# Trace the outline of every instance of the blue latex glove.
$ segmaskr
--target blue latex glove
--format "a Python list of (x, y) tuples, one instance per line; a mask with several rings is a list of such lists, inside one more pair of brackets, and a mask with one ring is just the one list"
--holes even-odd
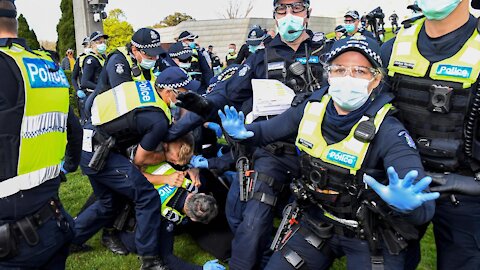
[(229, 107), (227, 104), (224, 109), (225, 115), (221, 110), (217, 111), (220, 118), (224, 129), (228, 135), (235, 139), (240, 140), (246, 139), (251, 137), (255, 134), (251, 131), (247, 131), (244, 124), (244, 114), (240, 110), (239, 114), (234, 107)]
[(64, 167), (64, 163), (66, 162), (62, 161), (61, 164), (61, 168), (60, 166), (61, 173), (62, 171), (65, 175), (69, 173), (68, 172)]
[(81, 99), (86, 98), (86, 95), (84, 91), (80, 90), (78, 90), (77, 93), (77, 97)]
[(223, 151), (222, 153), (223, 146), (221, 147), (220, 148), (217, 152), (217, 157), (222, 157), (223, 155)]
[(193, 155), (190, 161), (190, 164), (195, 168), (208, 168), (208, 160), (201, 155)]
[(422, 205), (424, 202), (437, 199), (440, 195), (438, 192), (428, 193), (421, 192), (426, 189), (432, 181), (431, 177), (425, 177), (415, 184), (412, 184), (414, 180), (418, 177), (418, 171), (411, 171), (406, 174), (404, 179), (399, 179), (398, 175), (393, 167), (388, 167), (387, 172), (389, 179), (389, 185), (385, 186), (379, 183), (373, 178), (365, 174), (363, 180), (369, 186), (388, 204), (401, 212), (406, 212), (411, 211)]
[(219, 261), (215, 259), (207, 262), (203, 265), (203, 270), (225, 270), (226, 268), (222, 265), (217, 262)]
[(212, 122), (207, 122), (206, 124), (206, 128), (207, 128), (214, 131), (216, 134), (217, 138), (221, 138), (223, 134), (223, 132), (221, 128), (221, 126), (216, 123)]

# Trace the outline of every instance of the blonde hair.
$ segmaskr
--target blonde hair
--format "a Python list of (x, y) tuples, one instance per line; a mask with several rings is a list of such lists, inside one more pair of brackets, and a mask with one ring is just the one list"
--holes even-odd
[(172, 143), (177, 143), (181, 145), (180, 150), (178, 155), (180, 164), (188, 164), (194, 152), (194, 138), (192, 134), (189, 133), (171, 142)]

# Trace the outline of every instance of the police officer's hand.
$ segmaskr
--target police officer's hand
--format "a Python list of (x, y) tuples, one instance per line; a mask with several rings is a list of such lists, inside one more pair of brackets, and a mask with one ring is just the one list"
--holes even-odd
[(208, 160), (204, 157), (201, 155), (193, 155), (190, 161), (190, 165), (195, 168), (208, 168)]
[(365, 183), (373, 189), (384, 201), (397, 210), (401, 212), (406, 212), (411, 211), (422, 205), (424, 202), (437, 199), (440, 195), (438, 192), (428, 193), (421, 192), (426, 189), (432, 180), (431, 177), (426, 177), (422, 179), (415, 184), (412, 183), (418, 176), (418, 171), (411, 171), (406, 174), (404, 179), (399, 179), (398, 175), (393, 167), (389, 167), (387, 171), (389, 179), (389, 185), (385, 186), (379, 183), (373, 178), (365, 174), (363, 179)]
[(210, 113), (212, 109), (212, 107), (208, 100), (197, 94), (192, 92), (187, 92), (185, 93), (181, 93), (177, 96), (177, 100), (176, 105), (185, 109), (193, 112), (199, 115), (204, 118), (208, 118), (207, 117)]
[(432, 186), (434, 186), (429, 189), (432, 191), (444, 193), (452, 193), (468, 195), (472, 196), (476, 196), (480, 195), (480, 182), (475, 180), (473, 177), (464, 176), (452, 173), (445, 175), (432, 175)]
[(69, 172), (64, 168), (65, 162), (66, 161), (62, 161), (61, 163), (60, 170), (64, 175), (68, 174)]
[(167, 184), (173, 187), (173, 186), (180, 187), (182, 186), (185, 176), (185, 172), (179, 171), (178, 171), (168, 176), (167, 180)]
[(197, 168), (192, 168), (188, 170), (187, 171), (187, 172), (189, 175), (192, 182), (196, 187), (200, 187), (201, 186), (200, 175), (200, 170)]
[(223, 132), (221, 126), (216, 123), (212, 122), (206, 122), (205, 124), (204, 122), (204, 127), (214, 131), (217, 137), (217, 138), (221, 138), (223, 134)]
[(226, 268), (222, 265), (218, 263), (218, 260), (213, 260), (206, 262), (203, 266), (203, 270), (225, 270)]
[(78, 90), (77, 93), (77, 97), (81, 99), (84, 99), (86, 96), (85, 92), (81, 90)]
[(252, 131), (247, 131), (244, 124), (244, 115), (242, 111), (238, 113), (234, 107), (229, 107), (227, 104), (224, 109), (225, 113), (220, 110), (218, 112), (220, 118), (224, 129), (228, 135), (235, 139), (240, 140), (246, 139), (255, 135)]

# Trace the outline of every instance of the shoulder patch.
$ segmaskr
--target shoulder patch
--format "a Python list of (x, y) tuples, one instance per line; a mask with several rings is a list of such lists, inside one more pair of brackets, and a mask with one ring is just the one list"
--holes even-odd
[(245, 76), (248, 71), (250, 70), (250, 66), (247, 64), (245, 64), (243, 68), (239, 71), (239, 76), (241, 77)]
[(116, 63), (118, 64), (115, 64), (116, 69), (116, 73), (119, 74), (123, 74), (124, 72), (124, 64), (120, 63)]
[(407, 131), (402, 131), (397, 135), (400, 137), (404, 137), (406, 142), (408, 145), (410, 147), (414, 149), (418, 149), (417, 148), (413, 139), (409, 134)]
[(92, 58), (88, 58), (90, 59), (87, 59), (86, 64), (90, 64), (88, 65), (92, 64)]
[(315, 32), (312, 38), (313, 43), (314, 42), (320, 42), (324, 40), (325, 38), (325, 34), (322, 32)]

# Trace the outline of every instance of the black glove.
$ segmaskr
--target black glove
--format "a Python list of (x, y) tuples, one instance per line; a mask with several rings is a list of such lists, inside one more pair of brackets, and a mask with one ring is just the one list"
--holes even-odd
[(480, 195), (480, 182), (475, 180), (474, 178), (452, 173), (452, 174), (441, 175), (437, 174), (431, 175), (432, 179), (432, 186), (429, 190), (432, 192), (451, 193), (460, 194), (474, 196)]
[(207, 118), (208, 116), (211, 112), (213, 106), (210, 104), (208, 100), (197, 94), (192, 92), (188, 92), (184, 93), (181, 93), (178, 95), (176, 105), (185, 109), (193, 112), (199, 115), (204, 118)]

